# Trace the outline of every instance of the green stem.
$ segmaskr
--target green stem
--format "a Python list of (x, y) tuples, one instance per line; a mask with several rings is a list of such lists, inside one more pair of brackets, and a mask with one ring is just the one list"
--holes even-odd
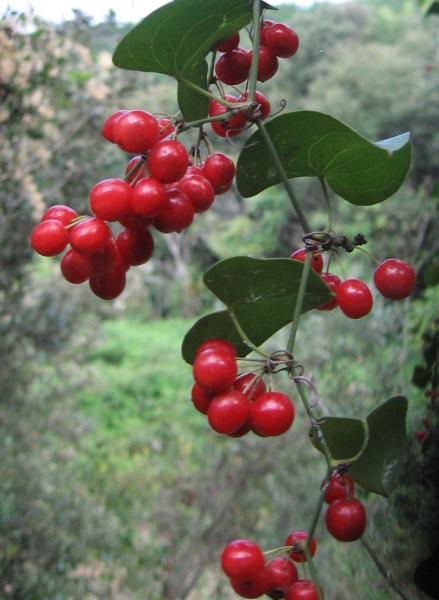
[(183, 77), (179, 77), (179, 81), (183, 83), (192, 89), (200, 94), (225, 106), (230, 108), (232, 107), (236, 108), (240, 106), (240, 105), (236, 103), (232, 103), (220, 97), (214, 95), (208, 91), (202, 88)]
[(229, 307), (228, 312), (230, 317), (237, 331), (242, 339), (247, 345), (252, 350), (265, 358), (269, 356), (259, 349), (250, 339), (243, 330), (232, 309)]
[(211, 61), (209, 69), (208, 77), (207, 81), (209, 86), (214, 78), (214, 69), (217, 52), (216, 50), (214, 51), (212, 51)]
[(315, 568), (311, 554), (307, 543), (305, 549), (305, 554), (307, 558), (307, 563), (309, 570), (310, 576), (315, 586), (318, 598), (318, 600), (324, 600), (321, 586), (320, 586), (316, 568)]
[(359, 251), (366, 255), (368, 258), (377, 264), (380, 264), (380, 261), (369, 252), (360, 246), (355, 246), (354, 249)]
[(331, 199), (329, 195), (328, 189), (324, 177), (319, 177), (320, 182), (327, 207), (328, 218), (328, 222), (327, 231), (331, 232), (333, 228), (333, 209)]
[(207, 123), (217, 121), (226, 120), (232, 116), (235, 112), (229, 111), (218, 115), (189, 122), (185, 122), (179, 129), (179, 133), (190, 129), (194, 127), (199, 127)]
[(260, 34), (261, 0), (253, 0), (253, 28), (252, 51), (252, 61), (249, 75), (248, 94), (248, 102), (254, 103), (256, 90), (259, 58)]
[(302, 227), (305, 233), (310, 233), (311, 228), (302, 210), (298, 200), (295, 195), (294, 191), (286, 173), (276, 149), (262, 121), (259, 117), (256, 122), (269, 152), (281, 178), (283, 184), (288, 195)]
[(398, 587), (393, 577), (386, 567), (383, 565), (373, 549), (366, 541), (364, 538), (361, 538), (361, 543), (389, 585), (398, 596), (403, 600), (410, 600), (408, 596)]
[(311, 257), (312, 257), (311, 252), (307, 252), (301, 276), (299, 288), (295, 305), (293, 318), (290, 330), (288, 342), (286, 348), (288, 352), (292, 354), (297, 333), (300, 318), (303, 306), (303, 302), (310, 269)]

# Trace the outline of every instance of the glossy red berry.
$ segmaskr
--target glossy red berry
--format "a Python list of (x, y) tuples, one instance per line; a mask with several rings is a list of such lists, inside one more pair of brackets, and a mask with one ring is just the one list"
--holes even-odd
[(154, 227), (163, 233), (178, 232), (190, 226), (194, 217), (194, 209), (189, 197), (180, 190), (176, 188), (171, 188), (167, 193), (167, 199), (154, 221)]
[[(284, 545), (293, 547), (289, 554), (290, 558), (296, 562), (307, 562), (306, 554), (304, 550), (306, 541), (308, 537), (307, 532), (299, 530), (291, 533), (286, 539)], [(313, 558), (316, 551), (317, 545), (316, 541), (313, 537), (310, 544), (310, 553)]]
[(378, 291), (386, 298), (392, 300), (401, 300), (411, 295), (415, 287), (416, 275), (414, 270), (409, 264), (397, 259), (387, 259), (376, 268), (373, 276), (375, 285)]
[(299, 39), (297, 33), (287, 25), (277, 23), (267, 29), (265, 38), (266, 44), (277, 57), (286, 58), (292, 57), (297, 52), (299, 45)]
[(323, 311), (328, 311), (332, 310), (337, 307), (337, 300), (335, 294), (337, 288), (341, 282), (340, 278), (333, 274), (329, 273), (321, 273), (321, 278), (330, 289), (334, 296), (329, 300), (320, 306), (319, 305), (318, 310)]
[(211, 351), (211, 350), (218, 351), (222, 353), (229, 353), (234, 359), (236, 356), (236, 350), (234, 346), (229, 342), (225, 340), (214, 338), (207, 340), (200, 345), (197, 349), (196, 354), (197, 355), (208, 350)]
[[(274, 76), (278, 69), (278, 60), (275, 54), (266, 46), (261, 45), (259, 49), (259, 57), (257, 77), (258, 81), (264, 82), (270, 79)], [(251, 60), (252, 51), (249, 54)]]
[(93, 269), (92, 275), (101, 275), (106, 272), (115, 267), (118, 260), (118, 251), (115, 242), (112, 238), (108, 238), (105, 242), (103, 249), (100, 252), (87, 255), (92, 265)]
[(244, 394), (253, 402), (260, 396), (266, 392), (266, 387), (264, 382), (262, 378), (255, 375), (251, 373), (244, 373), (246, 374), (239, 375), (236, 379), (233, 386), (235, 390), (237, 390)]
[[(323, 258), (321, 254), (313, 250), (311, 260), (311, 267), (315, 272), (320, 274), (322, 272), (324, 264), (323, 262)], [(290, 256), (291, 259), (296, 260), (301, 262), (305, 262), (307, 251), (304, 247), (293, 252)]]
[(61, 221), (53, 219), (48, 219), (34, 226), (31, 234), (30, 243), (34, 251), (43, 256), (49, 257), (54, 256), (62, 252), (66, 247), (69, 240), (69, 236)]
[(237, 374), (237, 365), (235, 357), (228, 352), (217, 350), (211, 350), (197, 354), (194, 361), (193, 372), (195, 381), (209, 392), (213, 392), (220, 393), (232, 387)]
[(146, 166), (146, 161), (144, 157), (140, 155), (136, 155), (127, 164), (124, 172), (127, 183), (131, 183), (139, 181), (141, 178), (148, 177), (148, 172)]
[(189, 157), (186, 149), (181, 143), (176, 140), (163, 140), (154, 145), (147, 159), (147, 166), (151, 175), (163, 183), (169, 183), (176, 182), (184, 176), (188, 167), (189, 161)]
[(288, 591), (285, 597), (285, 600), (319, 600), (317, 590), (313, 582), (309, 580), (300, 580), (295, 582)]
[(240, 36), (239, 32), (236, 32), (227, 38), (219, 42), (213, 49), (223, 53), (230, 52), (238, 47), (240, 40)]
[[(330, 479), (328, 486), (325, 493), (324, 501), (328, 504), (330, 504), (336, 500), (349, 498), (354, 495), (355, 485), (353, 479), (347, 474), (342, 475), (339, 473), (334, 473)], [(321, 487), (326, 483), (323, 480)]]
[(250, 54), (240, 47), (232, 51), (222, 54), (215, 65), (215, 73), (217, 78), (224, 83), (230, 85), (236, 85), (242, 83), (248, 78), (251, 64), (251, 58)]
[(251, 431), (251, 427), (250, 422), (248, 416), (247, 418), (243, 425), (240, 427), (235, 431), (226, 435), (230, 436), (228, 437), (237, 438), (242, 437)]
[(261, 26), (260, 33), (260, 44), (262, 45), (266, 45), (266, 36), (268, 31), (275, 23), (274, 21), (267, 19), (265, 19), (262, 24)]
[(196, 213), (204, 212), (210, 208), (215, 199), (215, 192), (213, 187), (209, 180), (203, 176), (197, 175), (186, 175), (176, 184), (180, 190), (187, 195), (191, 202)]
[(63, 276), (69, 283), (78, 284), (85, 282), (93, 272), (93, 267), (89, 257), (85, 255), (82, 255), (71, 249), (66, 253), (61, 261), (60, 266)]
[(96, 296), (106, 300), (112, 300), (121, 294), (125, 287), (126, 281), (126, 277), (124, 269), (118, 266), (111, 269), (100, 275), (90, 277), (89, 283), (92, 291)]
[(127, 228), (140, 231), (144, 231), (154, 223), (154, 218), (145, 217), (140, 215), (130, 214), (120, 219), (119, 220), (120, 224)]
[(210, 182), (214, 188), (216, 193), (218, 188), (231, 184), (235, 175), (235, 166), (232, 160), (222, 153), (215, 153), (208, 156), (203, 164), (203, 174)]
[(170, 135), (175, 129), (175, 128), (171, 120), (167, 118), (159, 118), (158, 123), (160, 131), (160, 135), (159, 140), (163, 139)]
[(101, 135), (108, 141), (112, 143), (116, 143), (114, 135), (114, 127), (116, 123), (120, 118), (123, 115), (129, 112), (128, 110), (118, 110), (109, 116), (106, 120), (101, 130)]
[(68, 206), (60, 205), (56, 205), (49, 208), (44, 214), (41, 221), (45, 221), (51, 219), (60, 221), (64, 226), (70, 225), (70, 222), (78, 216), (76, 212)]
[(148, 177), (139, 180), (132, 189), (130, 205), (133, 214), (149, 218), (156, 217), (160, 211), (165, 205), (167, 201), (167, 194), (164, 186), (156, 179), (152, 177)]
[(349, 542), (359, 539), (364, 533), (366, 526), (366, 512), (362, 503), (356, 498), (337, 499), (329, 505), (326, 513), (325, 520), (326, 526), (330, 534), (336, 539), (340, 541)]
[(297, 570), (293, 563), (288, 559), (284, 557), (279, 557), (272, 560), (266, 565), (265, 572), (269, 577), (269, 591), (274, 592), (281, 592), (285, 593), (298, 578)]
[(240, 539), (230, 542), (224, 549), (221, 558), (221, 565), (226, 575), (231, 578), (239, 580), (247, 580), (255, 578), (264, 570), (265, 564), (265, 558), (259, 546), (255, 543), (245, 539)]
[[(214, 132), (221, 137), (233, 137), (240, 134), (246, 125), (247, 120), (245, 114), (242, 112), (232, 116), (225, 121), (215, 121), (210, 124)], [(220, 116), (231, 109), (216, 101), (211, 101), (209, 108), (209, 116)], [(228, 95), (224, 98), (232, 103), (236, 103), (240, 100), (233, 95)]]
[(191, 399), (195, 407), (199, 412), (203, 414), (207, 414), (208, 407), (211, 401), (215, 394), (208, 392), (197, 383), (195, 383), (192, 388), (191, 395)]
[(250, 402), (246, 396), (240, 392), (235, 390), (227, 391), (215, 396), (210, 403), (208, 408), (207, 415), (210, 426), (218, 433), (228, 435), (237, 431), (247, 420), (250, 410)]
[(80, 253), (89, 255), (101, 252), (104, 250), (106, 243), (110, 238), (111, 234), (109, 229), (105, 222), (96, 218), (90, 218), (74, 226), (69, 235), (69, 240), (73, 249)]
[[(260, 117), (262, 120), (269, 116), (271, 109), (270, 103), (266, 97), (259, 91), (255, 91), (255, 101), (258, 105), (257, 110), (253, 114), (253, 118)], [(239, 102), (247, 102), (248, 96), (248, 92), (244, 92), (238, 99)]]
[(116, 245), (119, 252), (124, 263), (126, 263), (132, 266), (137, 266), (146, 263), (152, 256), (154, 248), (154, 241), (149, 231), (137, 231), (129, 229), (125, 229), (119, 233), (116, 239)]
[(116, 221), (125, 216), (130, 212), (130, 201), (132, 188), (129, 184), (122, 180), (118, 179), (106, 179), (96, 184), (90, 191), (90, 208), (97, 218), (111, 222)]
[(154, 116), (147, 112), (139, 110), (132, 110), (122, 115), (115, 123), (113, 129), (113, 134), (115, 141), (120, 148), (126, 152), (134, 154), (141, 154), (152, 148), (159, 139), (160, 135), (160, 129), (157, 120)]
[(252, 599), (259, 598), (265, 595), (269, 590), (269, 578), (265, 570), (264, 570), (255, 578), (248, 580), (231, 579), (230, 582), (232, 588), (241, 598)]
[(253, 431), (259, 435), (264, 436), (276, 436), (285, 433), (291, 426), (294, 420), (295, 412), (293, 404), (286, 395), (278, 392), (266, 392), (258, 397), (251, 406), (250, 421)]
[(371, 311), (373, 304), (373, 297), (367, 285), (363, 282), (357, 279), (347, 279), (339, 284), (336, 290), (336, 298), (338, 305), (344, 314), (350, 318), (355, 319), (361, 318), (365, 316)]

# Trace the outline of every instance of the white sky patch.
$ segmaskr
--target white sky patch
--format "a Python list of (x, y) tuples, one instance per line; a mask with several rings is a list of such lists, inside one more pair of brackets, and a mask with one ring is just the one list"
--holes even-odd
[[(73, 15), (72, 9), (76, 8), (92, 17), (96, 23), (102, 21), (111, 9), (115, 10), (117, 22), (137, 22), (154, 10), (165, 4), (169, 0), (111, 0), (110, 4), (107, 0), (9, 0), (0, 0), (0, 15), (4, 14), (8, 8), (19, 12), (23, 11), (27, 13), (31, 11), (35, 14), (48, 20), (58, 22), (71, 19)], [(270, 0), (270, 4), (274, 5), (287, 4), (294, 4), (301, 7), (308, 7), (315, 3), (314, 0), (296, 0), (292, 2), (288, 0)], [(325, 0), (334, 4), (341, 4), (347, 0)]]

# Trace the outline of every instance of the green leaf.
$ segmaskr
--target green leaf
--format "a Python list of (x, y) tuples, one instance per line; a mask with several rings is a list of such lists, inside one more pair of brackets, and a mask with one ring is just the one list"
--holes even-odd
[[(408, 133), (381, 142), (373, 143), (336, 119), (328, 115), (311, 111), (298, 111), (277, 116), (265, 125), (289, 178), (306, 177), (310, 176), (324, 177), (335, 193), (354, 204), (367, 206), (381, 202), (397, 191), (403, 182), (410, 166), (411, 147)], [(245, 197), (251, 197), (273, 185), (278, 184), (281, 180), (267, 148), (258, 130), (248, 140), (239, 157), (237, 167), (237, 183), (240, 193)]]
[[(259, 345), (291, 321), (299, 287), (303, 264), (289, 259), (257, 259), (246, 257), (236, 257), (218, 262), (205, 273), (204, 280), (205, 284), (222, 302), (228, 306), (228, 310), (207, 315), (198, 321), (185, 336), (182, 349), (183, 357), (187, 362), (192, 363), (198, 346), (207, 339), (219, 338), (227, 340), (234, 344), (239, 356), (245, 356), (252, 351), (241, 339), (231, 318), (231, 313), (235, 316), (243, 330), (255, 345)], [(317, 307), (330, 298), (330, 292), (319, 276), (311, 269), (304, 297), (303, 312)]]
[(178, 103), (185, 119), (189, 121), (203, 118), (207, 115), (208, 99), (192, 88), (186, 81), (207, 91), (207, 65), (205, 57), (216, 43), (242, 28), (252, 20), (251, 6), (248, 0), (175, 0), (150, 14), (123, 38), (114, 52), (113, 61), (116, 66), (126, 69), (167, 74), (176, 78), (178, 82)]
[(369, 433), (368, 444), (358, 460), (351, 465), (350, 474), (357, 483), (367, 490), (388, 497), (396, 484), (399, 471), (404, 455), (406, 440), (405, 422), (407, 410), (407, 399), (403, 397), (393, 397), (373, 411), (367, 418)]
[[(332, 458), (341, 464), (350, 462), (358, 456), (362, 451), (367, 441), (367, 427), (364, 421), (355, 418), (333, 417), (325, 417), (317, 420), (331, 453)], [(312, 428), (309, 435), (314, 446), (321, 452), (324, 452), (315, 429)]]

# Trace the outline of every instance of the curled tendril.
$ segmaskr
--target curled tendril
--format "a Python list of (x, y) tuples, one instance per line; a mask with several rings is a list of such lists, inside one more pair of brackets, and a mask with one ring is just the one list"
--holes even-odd
[(271, 114), (270, 113), (270, 117), (274, 117), (282, 113), (285, 109), (287, 105), (287, 101), (285, 99), (281, 99), (279, 103), (280, 107), (277, 111)]

